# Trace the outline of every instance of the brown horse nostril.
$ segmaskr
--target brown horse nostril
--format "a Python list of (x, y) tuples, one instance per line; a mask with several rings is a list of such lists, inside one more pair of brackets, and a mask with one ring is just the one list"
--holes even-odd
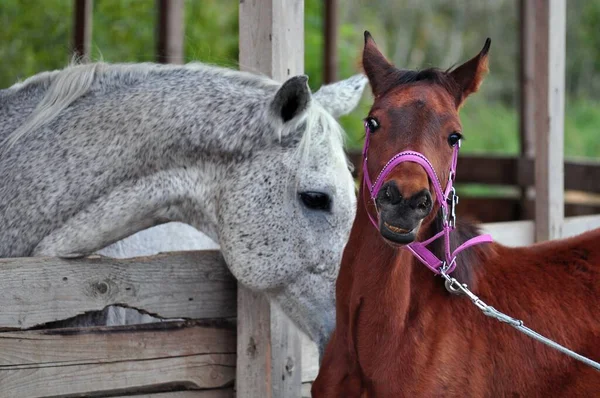
[(412, 202), (411, 206), (413, 209), (418, 211), (425, 215), (431, 210), (432, 203), (431, 194), (426, 190), (424, 190), (412, 197), (411, 203)]
[(385, 199), (392, 203), (393, 204), (397, 204), (401, 202), (402, 198), (402, 196), (396, 185), (392, 182), (389, 182), (385, 187), (384, 191)]
[(428, 197), (424, 197), (417, 205), (418, 209), (423, 210), (427, 210), (430, 204), (430, 201)]

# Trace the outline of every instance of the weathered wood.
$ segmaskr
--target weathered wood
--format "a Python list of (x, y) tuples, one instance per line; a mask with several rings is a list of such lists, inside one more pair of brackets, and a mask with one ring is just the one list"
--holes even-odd
[(74, 0), (73, 25), (73, 52), (76, 57), (85, 60), (89, 60), (90, 56), (90, 52), (92, 32), (92, 18), (93, 4), (92, 0)]
[(302, 367), (301, 371), (302, 375), (301, 378), (302, 382), (311, 382), (315, 380), (318, 374), (319, 368), (319, 356), (318, 349), (315, 343), (307, 336), (303, 333), (299, 333), (301, 334), (301, 345)]
[(563, 208), (564, 196), (564, 116), (566, 33), (566, 0), (535, 0), (536, 17), (535, 22), (535, 46), (536, 74), (534, 79), (535, 97), (535, 134), (536, 148), (535, 152), (536, 232), (536, 241), (558, 238), (562, 235), (564, 212)]
[(528, 158), (532, 158), (535, 153), (535, 141), (534, 128), (535, 116), (534, 112), (535, 102), (534, 82), (535, 74), (535, 2), (528, 0), (520, 0), (519, 12), (520, 20), (520, 54), (519, 63), (520, 85), (520, 102), (519, 123), (520, 149), (521, 155)]
[(310, 383), (304, 383), (302, 384), (301, 395), (302, 398), (311, 398), (311, 394), (312, 382), (308, 382)]
[(337, 81), (337, 73), (338, 51), (337, 43), (338, 39), (338, 25), (339, 21), (338, 14), (338, 0), (324, 0), (324, 10), (323, 33), (324, 37), (323, 58), (323, 72), (324, 70), (323, 83), (328, 84)]
[(147, 324), (135, 326), (100, 327), (36, 330), (0, 333), (0, 374), (7, 370), (108, 363), (132, 361), (140, 361), (159, 358), (179, 357), (208, 354), (236, 354), (236, 330), (234, 322), (218, 321), (184, 321)]
[[(535, 131), (534, 127), (535, 117), (535, 95), (533, 81), (535, 73), (535, 3), (529, 0), (519, 0), (520, 44), (519, 71), (520, 79), (519, 129), (521, 158), (532, 160), (535, 152)], [(529, 216), (526, 206), (529, 193), (532, 189), (527, 183), (520, 186), (520, 196), (521, 200), (518, 218), (525, 219)]]
[(236, 282), (227, 269), (219, 251), (197, 251), (165, 254), (123, 260), (98, 257), (75, 260), (63, 260), (55, 258), (34, 258), (0, 259), (0, 304), (0, 328), (27, 328), (43, 323), (69, 318), (87, 311), (101, 310), (111, 304), (122, 304), (149, 312), (165, 318), (211, 318), (236, 317)]
[[(279, 309), (268, 303), (264, 297), (258, 296), (241, 286), (238, 290), (238, 357), (236, 379), (236, 391), (238, 397), (293, 397), (300, 396), (301, 380), (301, 353), (298, 333), (294, 325)], [(294, 75), (303, 73), (304, 65), (304, 0), (241, 0), (239, 6), (239, 59), (240, 69), (270, 76), (276, 80), (283, 81)], [(293, 364), (292, 368), (287, 364)]]
[[(35, 397), (74, 394), (145, 392), (195, 388), (195, 389), (218, 388), (232, 384), (234, 375), (236, 340), (235, 324), (222, 321), (172, 322), (135, 326), (40, 330), (0, 333), (0, 389), (2, 397)], [(224, 390), (205, 395), (192, 395), (205, 398), (232, 396), (231, 391)]]
[(235, 393), (233, 388), (222, 388), (224, 389), (219, 389), (199, 391), (186, 391), (170, 392), (147, 394), (141, 394), (116, 396), (113, 398), (235, 398)]
[(85, 364), (69, 366), (33, 366), (26, 368), (0, 370), (0, 383), (3, 398), (46, 397), (95, 393), (105, 395), (112, 393), (148, 392), (176, 388), (203, 389), (224, 387), (233, 383), (235, 374), (235, 354), (200, 354), (181, 357), (161, 358), (139, 361), (131, 361), (97, 364)]
[(184, 0), (157, 0), (158, 17), (156, 30), (157, 36), (156, 41), (157, 45), (156, 52), (157, 62), (162, 63), (167, 63), (182, 64), (184, 61)]
[(251, 397), (253, 393), (257, 396), (271, 397), (272, 372), (271, 367), (271, 345), (278, 342), (271, 342), (271, 322), (270, 303), (263, 295), (251, 291), (240, 285), (238, 289), (238, 314), (237, 327), (238, 341), (237, 345), (236, 392), (237, 397)]

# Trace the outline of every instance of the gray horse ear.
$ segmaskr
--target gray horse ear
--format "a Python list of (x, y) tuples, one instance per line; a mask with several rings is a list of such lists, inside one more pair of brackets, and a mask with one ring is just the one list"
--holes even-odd
[(327, 111), (336, 118), (347, 114), (356, 108), (363, 94), (364, 89), (368, 81), (365, 75), (361, 74), (356, 74), (350, 78), (327, 85), (321, 87), (318, 91), (314, 93), (313, 98)]
[(304, 75), (299, 75), (288, 79), (278, 90), (272, 102), (272, 109), (277, 116), (281, 118), (284, 123), (296, 118), (303, 113), (309, 107), (312, 95), (308, 83), (308, 76)]

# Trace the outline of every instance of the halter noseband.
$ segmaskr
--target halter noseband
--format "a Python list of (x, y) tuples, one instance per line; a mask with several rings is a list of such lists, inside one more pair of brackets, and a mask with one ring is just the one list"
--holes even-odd
[[(436, 173), (430, 161), (421, 153), (409, 150), (398, 153), (389, 160), (376, 178), (374, 183), (371, 182), (368, 171), (368, 151), (371, 131), (365, 122), (366, 137), (363, 152), (363, 185), (368, 189), (371, 200), (375, 203), (375, 199), (383, 184), (386, 176), (399, 164), (405, 162), (413, 162), (422, 166), (431, 180), (436, 196), (436, 200), (439, 204), (443, 214), (443, 227), (441, 231), (425, 241), (421, 242), (413, 242), (404, 246), (421, 262), (437, 275), (443, 270), (447, 274), (451, 273), (456, 267), (456, 256), (464, 250), (476, 244), (493, 242), (492, 237), (488, 234), (478, 236), (468, 240), (452, 251), (450, 247), (450, 233), (454, 230), (456, 223), (455, 207), (458, 202), (458, 197), (453, 186), (456, 173), (457, 160), (460, 147), (460, 141), (454, 146), (448, 181), (444, 190)], [(444, 238), (444, 261), (435, 256), (426, 246), (443, 236)], [(373, 225), (379, 230), (378, 224), (367, 208), (367, 213)]]

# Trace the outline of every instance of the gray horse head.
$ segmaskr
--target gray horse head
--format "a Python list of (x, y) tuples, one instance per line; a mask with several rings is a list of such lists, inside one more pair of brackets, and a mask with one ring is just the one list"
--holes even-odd
[(8, 121), (0, 127), (0, 170), (4, 178), (0, 184), (0, 224), (8, 227), (0, 230), (0, 256), (53, 255), (72, 258), (89, 254), (153, 225), (174, 221), (188, 223), (217, 241), (232, 273), (246, 287), (269, 294), (320, 345), (325, 345), (335, 321), (334, 288), (340, 260), (355, 214), (354, 185), (343, 150), (343, 131), (334, 118), (349, 112), (357, 105), (367, 80), (361, 75), (324, 87), (312, 94), (305, 75), (293, 77), (281, 84), (259, 76), (198, 64), (180, 66), (87, 64), (35, 76), (0, 93), (0, 118)]

